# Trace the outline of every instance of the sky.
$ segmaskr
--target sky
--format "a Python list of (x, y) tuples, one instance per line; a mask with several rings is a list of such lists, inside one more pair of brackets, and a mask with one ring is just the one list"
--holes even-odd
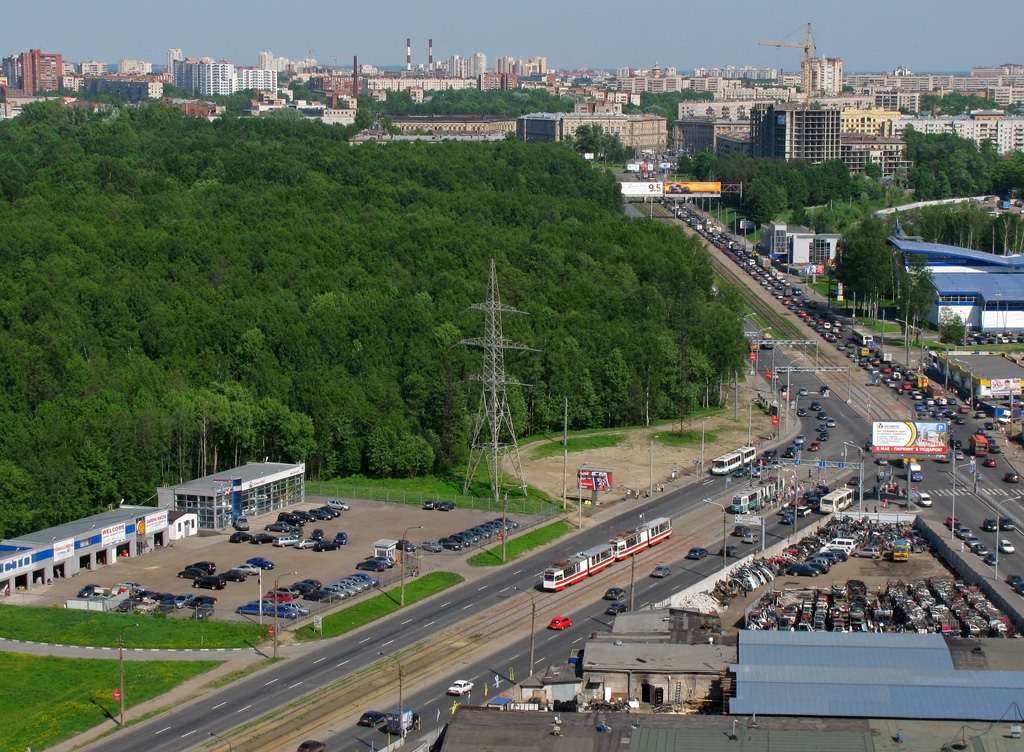
[(413, 64), (426, 63), (428, 38), (434, 39), (434, 61), (484, 52), (491, 70), (497, 57), (547, 56), (549, 67), (557, 70), (672, 67), (685, 74), (697, 66), (753, 65), (797, 72), (803, 52), (799, 49), (758, 46), (759, 39), (804, 42), (806, 23), (812, 23), (816, 56), (840, 57), (846, 72), (880, 72), (904, 66), (916, 72), (966, 72), (972, 67), (1024, 61), (1021, 24), (1013, 12), (951, 0), (861, 0), (852, 3), (835, 0), (728, 0), (724, 2), (671, 2), (592, 0), (572, 2), (449, 0), (434, 2), (311, 0), (294, 5), (266, 0), (181, 0), (165, 4), (146, 0), (102, 0), (97, 4), (74, 0), (8, 3), (1, 14), (0, 57), (33, 49), (62, 54), (65, 60), (114, 62), (122, 58), (144, 59), (162, 67), (169, 47), (181, 48), (186, 56), (224, 59), (237, 65), (256, 65), (261, 49), (295, 61), (306, 58), (310, 49), (321, 65), (351, 66), (352, 58), (378, 67), (405, 66), (405, 39), (411, 37)]

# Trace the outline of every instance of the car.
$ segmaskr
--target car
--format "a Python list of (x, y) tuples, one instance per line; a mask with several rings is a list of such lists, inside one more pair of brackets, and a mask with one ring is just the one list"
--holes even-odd
[(275, 567), (275, 563), (263, 557), (252, 557), (245, 562), (263, 570), (273, 570)]
[(794, 518), (793, 514), (786, 512), (780, 517), (779, 524), (784, 525), (794, 525)]
[(821, 447), (820, 441), (812, 441), (808, 447), (808, 451), (813, 452), (818, 452)]
[(314, 508), (307, 511), (307, 515), (314, 520), (321, 521), (328, 521), (334, 519), (333, 514), (324, 512), (321, 508)]
[(819, 411), (816, 416), (817, 420), (822, 421), (828, 421), (829, 417), (826, 411)]
[(272, 544), (276, 539), (276, 537), (265, 533), (259, 533), (252, 535), (248, 542), (255, 545)]
[(819, 432), (818, 441), (828, 441), (830, 437), (828, 430)]
[(378, 579), (363, 573), (358, 573), (353, 573), (350, 577), (360, 579), (370, 585), (370, 587), (377, 587), (380, 585), (380, 581)]
[(748, 531), (742, 538), (742, 542), (745, 544), (753, 544), (759, 542), (760, 538), (759, 532)]
[(981, 526), (983, 531), (990, 532), (995, 532), (998, 528), (998, 524), (996, 519), (992, 518), (985, 518)]
[(245, 582), (249, 574), (248, 572), (236, 567), (237, 568), (232, 568), (223, 573), (222, 576), (226, 581), (239, 582)]
[(439, 553), (443, 551), (443, 546), (436, 541), (428, 540), (420, 543), (420, 548), (424, 551), (434, 553)]
[(239, 543), (248, 542), (253, 537), (247, 532), (243, 532), (239, 531), (232, 534), (228, 539), (230, 543)]
[(807, 396), (809, 392), (807, 388), (801, 387), (798, 391), (798, 396)]
[(331, 508), (340, 511), (350, 511), (350, 505), (346, 502), (342, 500), (336, 499), (329, 499), (326, 505)]
[(944, 523), (946, 527), (951, 528), (957, 523), (961, 522), (960, 521), (959, 517), (955, 516), (948, 516), (946, 519), (945, 523)]
[(610, 604), (604, 613), (610, 615), (615, 615), (629, 611), (628, 604), (621, 601), (617, 601)]
[(296, 546), (303, 538), (289, 534), (287, 535), (281, 536), (276, 539), (273, 544), (276, 547)]
[(388, 567), (382, 562), (376, 559), (370, 559), (359, 562), (354, 569), (377, 572), (384, 572)]
[(226, 586), (226, 579), (220, 575), (204, 575), (193, 580), (192, 588), (203, 588), (215, 590), (223, 590)]
[(1007, 483), (1011, 483), (1015, 484), (1020, 482), (1020, 476), (1015, 472), (1011, 471), (1005, 473), (1003, 477), (1003, 481)]
[(217, 603), (217, 598), (213, 596), (205, 595), (195, 596), (189, 607), (191, 608), (212, 606)]
[(1010, 517), (1003, 516), (999, 518), (999, 529), (1003, 531), (1011, 531), (1015, 530), (1015, 525), (1013, 521)]
[(318, 588), (311, 583), (303, 581), (298, 581), (289, 586), (291, 590), (304, 596)]
[(341, 511), (332, 508), (325, 505), (317, 508), (318, 511), (322, 512), (327, 520), (334, 519), (341, 515)]
[(572, 625), (572, 619), (568, 617), (554, 617), (549, 623), (548, 628), (554, 630), (564, 630)]
[(310, 592), (302, 597), (306, 600), (317, 602), (329, 603), (340, 600), (344, 597), (336, 592), (324, 589), (318, 589)]
[(814, 400), (810, 405), (810, 410), (815, 411), (820, 411), (822, 408), (820, 401)]
[(998, 558), (997, 554), (993, 553), (986, 553), (983, 558), (983, 563), (990, 566), (995, 566), (998, 562)]
[(808, 413), (805, 407), (799, 407), (797, 411), (797, 417), (807, 417)]
[(623, 599), (626, 595), (626, 591), (622, 588), (618, 587), (612, 587), (606, 591), (603, 597), (604, 600), (608, 600), (615, 601)]
[(248, 531), (250, 526), (249, 522), (247, 518), (243, 516), (235, 519), (232, 524), (233, 528), (237, 531)]
[(284, 615), (293, 613), (300, 617), (310, 615), (310, 608), (294, 601), (294, 598), (292, 602), (281, 604), (279, 606), (280, 615)]
[(439, 502), (434, 499), (427, 499), (421, 508), (425, 510), (433, 510), (437, 509)]
[(738, 556), (739, 552), (737, 546), (729, 544), (720, 549), (717, 556), (734, 557)]
[(1011, 554), (1015, 552), (1015, 547), (1010, 540), (1002, 539), (999, 543), (998, 549), (1000, 553)]
[(459, 679), (451, 684), (446, 691), (446, 694), (461, 696), (470, 692), (474, 686), (474, 682)]
[(374, 727), (378, 726), (386, 721), (386, 714), (380, 711), (375, 710), (371, 710), (365, 712), (361, 715), (357, 725), (369, 727)]
[(455, 502), (445, 501), (438, 504), (437, 510), (445, 512), (452, 511), (456, 508)]
[(789, 570), (790, 575), (818, 577), (821, 572), (819, 569), (807, 564), (797, 563), (791, 566)]
[(263, 600), (272, 601), (279, 604), (289, 602), (293, 600), (293, 594), (285, 588), (278, 588), (280, 589), (270, 591), (263, 596)]
[(747, 477), (749, 471), (747, 467), (742, 467), (735, 470), (732, 474), (732, 478), (742, 478)]
[(700, 547), (694, 547), (689, 550), (686, 556), (687, 559), (692, 559), (697, 560), (702, 559), (708, 556), (708, 552), (707, 549)]
[(306, 740), (299, 745), (296, 752), (324, 752), (327, 748), (326, 744), (322, 741), (312, 740)]
[(273, 614), (273, 609), (272, 605), (266, 605), (261, 601), (253, 601), (236, 608), (235, 612), (242, 615), (246, 615)]
[(985, 467), (990, 468), (997, 467), (998, 463), (996, 459), (991, 457), (986, 457), (981, 464)]
[(173, 600), (174, 608), (180, 609), (191, 604), (196, 597), (190, 593), (184, 593), (176, 596)]
[(663, 578), (668, 576), (671, 572), (670, 568), (665, 565), (657, 565), (652, 571), (650, 576), (656, 578)]
[(794, 443), (798, 448), (803, 446), (806, 442), (806, 436), (802, 434), (796, 436)]
[(405, 539), (401, 539), (397, 542), (396, 549), (401, 552), (411, 553), (416, 551), (416, 546), (410, 541)]
[(836, 420), (832, 418), (828, 418), (827, 420), (826, 418), (826, 426), (830, 428), (838, 426), (837, 425)]
[(956, 537), (960, 539), (965, 541), (973, 536), (973, 531), (969, 527), (965, 526), (960, 527), (955, 529), (955, 533)]
[(860, 478), (854, 477), (847, 480), (845, 485), (849, 487), (858, 487), (860, 484)]
[(826, 574), (830, 571), (833, 562), (830, 561), (822, 557), (815, 556), (806, 560), (804, 564), (817, 568), (821, 573)]
[(269, 532), (292, 533), (295, 526), (289, 522), (281, 521), (276, 521), (265, 526), (265, 531)]
[(464, 544), (460, 540), (450, 537), (442, 537), (438, 541), (444, 549), (451, 550), (462, 550)]
[(100, 590), (101, 586), (93, 584), (90, 584), (85, 586), (79, 590), (76, 597), (81, 598), (87, 598), (92, 596)]
[(340, 548), (340, 544), (333, 540), (320, 540), (318, 541), (314, 541), (311, 547), (314, 552), (321, 552), (339, 550)]
[(742, 537), (749, 533), (750, 529), (747, 525), (741, 524), (736, 524), (731, 534), (734, 537)]
[(195, 579), (204, 576), (208, 573), (198, 567), (190, 566), (181, 571), (178, 572), (177, 577), (184, 579)]

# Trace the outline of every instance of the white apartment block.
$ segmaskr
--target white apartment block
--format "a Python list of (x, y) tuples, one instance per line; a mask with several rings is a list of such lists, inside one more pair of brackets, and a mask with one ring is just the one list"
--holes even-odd
[(893, 123), (893, 136), (901, 137), (907, 126), (912, 126), (916, 132), (929, 134), (951, 133), (972, 141), (980, 145), (983, 140), (991, 140), (999, 154), (1006, 154), (1016, 151), (1024, 150), (1024, 117), (1016, 116), (1007, 116), (999, 111), (976, 111), (964, 116), (928, 117), (905, 117)]
[(108, 70), (107, 64), (103, 62), (93, 61), (89, 61), (80, 63), (80, 73), (84, 76), (98, 76), (107, 74)]
[(277, 90), (277, 73), (272, 70), (267, 70), (260, 68), (246, 68), (236, 68), (236, 90), (250, 90), (269, 91), (273, 92)]
[(390, 91), (418, 90), (423, 91), (440, 90), (475, 89), (478, 85), (477, 78), (406, 77), (378, 76), (380, 77), (366, 77), (365, 82), (368, 93), (375, 90)]
[(184, 59), (183, 51), (179, 48), (171, 48), (167, 50), (166, 67), (166, 72), (169, 74), (174, 75), (176, 62), (185, 60)]
[(152, 73), (152, 64), (146, 61), (135, 59), (122, 59), (118, 61), (118, 73), (128, 75), (147, 75)]

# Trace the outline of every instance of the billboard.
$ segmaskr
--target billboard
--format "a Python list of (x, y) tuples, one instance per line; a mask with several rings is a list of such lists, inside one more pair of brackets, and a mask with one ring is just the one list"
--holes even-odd
[(665, 182), (665, 195), (680, 195), (700, 197), (720, 197), (721, 193), (721, 182)]
[(612, 491), (612, 471), (609, 469), (597, 468), (579, 468), (577, 474), (579, 490), (600, 491)]
[(62, 561), (71, 558), (74, 554), (75, 546), (75, 542), (74, 538), (70, 538), (54, 542), (53, 547), (53, 558), (54, 562)]
[(1017, 392), (1021, 392), (1021, 379), (1017, 378), (1005, 379), (994, 378), (990, 380), (990, 391), (993, 395), (997, 394)]
[(944, 454), (947, 449), (947, 438), (948, 424), (944, 422), (918, 422), (908, 421), (904, 422), (885, 421), (872, 423), (872, 451), (886, 453), (899, 453), (907, 455), (931, 455)]
[(648, 197), (653, 196), (662, 197), (664, 190), (664, 184), (660, 182), (624, 182), (620, 184), (622, 195), (626, 197)]
[(101, 529), (101, 546), (107, 547), (121, 543), (127, 539), (126, 530), (126, 523), (123, 522)]

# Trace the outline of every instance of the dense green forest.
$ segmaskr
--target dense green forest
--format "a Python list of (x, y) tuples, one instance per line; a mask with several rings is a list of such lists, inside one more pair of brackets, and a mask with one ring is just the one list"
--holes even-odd
[(120, 499), (144, 503), (156, 488), (253, 460), (305, 461), (311, 478), (453, 472), (463, 463), (479, 392), (480, 351), (458, 343), (482, 335), (482, 315), (470, 306), (486, 300), (489, 260), (495, 258), (502, 300), (531, 315), (507, 317), (505, 335), (536, 350), (508, 354), (506, 367), (524, 386), (511, 390), (510, 401), (521, 436), (560, 427), (566, 397), (572, 428), (615, 426), (680, 415), (717, 396), (718, 379), (743, 366), (743, 350), (735, 290), (717, 285), (698, 246), (675, 229), (623, 217), (617, 185), (609, 173), (593, 168), (565, 145), (527, 146), (521, 143), (348, 145), (351, 129), (308, 122), (223, 117), (211, 123), (150, 102), (139, 107), (87, 109), (51, 102), (26, 106), (22, 116), (0, 123), (0, 422), (0, 534), (7, 536), (95, 511)]

